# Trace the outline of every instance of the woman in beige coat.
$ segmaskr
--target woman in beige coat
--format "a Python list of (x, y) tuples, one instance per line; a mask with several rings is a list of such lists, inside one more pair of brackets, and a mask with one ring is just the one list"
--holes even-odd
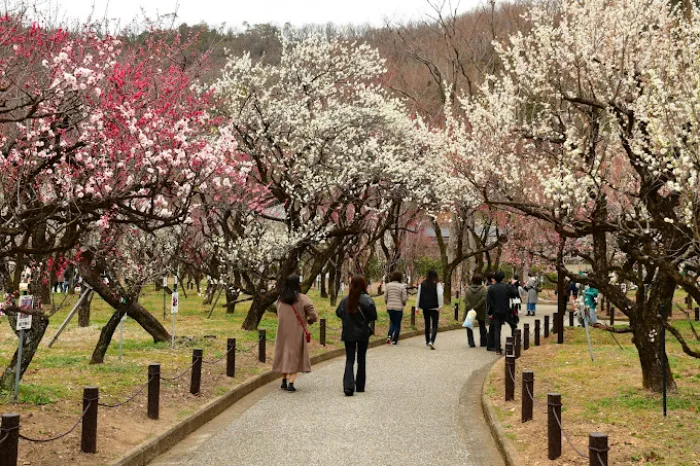
[(311, 372), (311, 367), (307, 339), (308, 330), (306, 326), (312, 324), (318, 320), (318, 315), (309, 297), (301, 293), (299, 276), (291, 275), (286, 279), (284, 288), (277, 303), (278, 326), (276, 335), (275, 350), (272, 370), (282, 374), (282, 380), (281, 389), (292, 392), (296, 391), (294, 384), (295, 379), (298, 372)]

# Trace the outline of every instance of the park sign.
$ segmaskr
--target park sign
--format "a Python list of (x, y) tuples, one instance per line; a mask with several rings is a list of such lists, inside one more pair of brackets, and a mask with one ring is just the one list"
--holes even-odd
[(171, 314), (175, 314), (178, 313), (179, 307), (179, 305), (178, 292), (173, 292), (172, 295), (171, 310)]
[[(25, 330), (31, 328), (32, 321), (32, 317), (30, 314), (26, 314), (19, 312), (17, 316), (16, 330)], [(22, 309), (31, 309), (33, 302), (33, 296), (30, 295), (20, 296), (19, 303), (19, 307)]]

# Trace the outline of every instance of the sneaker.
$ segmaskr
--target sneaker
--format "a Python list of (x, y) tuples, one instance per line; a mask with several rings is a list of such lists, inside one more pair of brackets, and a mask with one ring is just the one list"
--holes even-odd
[(392, 339), (389, 337), (387, 337), (386, 342), (388, 345), (392, 343)]
[(434, 342), (433, 344), (432, 342), (428, 344), (428, 345), (431, 350), (435, 350)]
[(394, 346), (398, 344), (398, 341), (394, 341), (393, 340), (392, 345), (394, 345)]

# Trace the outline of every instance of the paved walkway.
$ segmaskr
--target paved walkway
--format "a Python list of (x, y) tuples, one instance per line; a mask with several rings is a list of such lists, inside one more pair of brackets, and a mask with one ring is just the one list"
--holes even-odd
[[(341, 390), (344, 359), (336, 359), (299, 378), (296, 383), (297, 393), (281, 392), (276, 381), (236, 405), (232, 410), (193, 434), (168, 453), (151, 463), (156, 466), (311, 465), (426, 465), (503, 466), (502, 461), (483, 418), (480, 403), (482, 375), (497, 356), (480, 348), (468, 349), (464, 330), (439, 333), (434, 352), (426, 348), (422, 337), (404, 340), (394, 347), (385, 346), (368, 351), (368, 375), (366, 391), (346, 398)], [(511, 334), (504, 328), (503, 337)]]

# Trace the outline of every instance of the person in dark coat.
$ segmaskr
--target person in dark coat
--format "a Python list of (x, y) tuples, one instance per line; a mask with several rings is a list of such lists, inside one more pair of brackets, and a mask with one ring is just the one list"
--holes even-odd
[[(366, 355), (369, 339), (372, 332), (370, 324), (377, 320), (377, 313), (374, 301), (367, 293), (367, 283), (362, 275), (355, 275), (350, 283), (348, 296), (344, 297), (336, 310), (336, 314), (342, 321), (342, 333), (341, 338), (345, 345), (346, 353), (346, 363), (343, 381), (344, 392), (346, 396), (352, 396), (355, 391), (360, 393), (365, 391), (366, 377)], [(356, 378), (354, 371), (355, 358), (357, 361), (357, 373)]]
[(438, 331), (439, 317), (439, 313), (444, 303), (444, 289), (435, 270), (430, 270), (427, 275), (427, 279), (419, 285), (416, 299), (417, 307), (423, 311), (425, 326), (425, 332), (426, 346), (433, 350), (435, 349), (435, 342)]
[[(495, 327), (493, 326), (493, 322), (491, 318), (491, 312), (490, 312), (488, 299), (487, 298), (486, 309), (486, 323), (488, 324), (487, 339), (487, 351), (495, 351), (494, 341), (494, 337)], [(486, 274), (486, 284), (485, 286), (488, 294), (488, 290), (495, 282), (495, 272), (489, 270)]]
[[(465, 293), (465, 313), (462, 320), (466, 320), (466, 315), (472, 308), (476, 313), (476, 317), (479, 326), (480, 340), (480, 346), (483, 347), (487, 346), (486, 313), (486, 288), (483, 283), (483, 279), (480, 275), (476, 274), (472, 277), (471, 284), (467, 289)], [(468, 343), (470, 347), (475, 347), (474, 334), (472, 328), (467, 328)]]
[(488, 311), (494, 327), (494, 332), (493, 343), (494, 347), (493, 351), (500, 355), (502, 354), (501, 339), (501, 327), (507, 321), (508, 317), (512, 310), (511, 303), (511, 299), (518, 296), (517, 289), (503, 282), (505, 276), (504, 272), (499, 270), (495, 275), (495, 284), (489, 287), (487, 294)]

